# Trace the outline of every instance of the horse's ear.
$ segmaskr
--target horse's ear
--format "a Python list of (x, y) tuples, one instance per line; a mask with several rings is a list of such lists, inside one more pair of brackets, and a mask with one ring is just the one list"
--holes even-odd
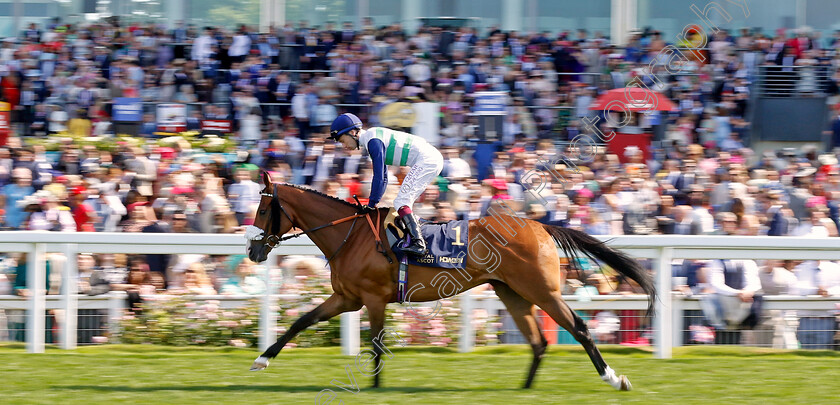
[(266, 188), (269, 188), (272, 183), (272, 181), (268, 171), (263, 171), (263, 183)]

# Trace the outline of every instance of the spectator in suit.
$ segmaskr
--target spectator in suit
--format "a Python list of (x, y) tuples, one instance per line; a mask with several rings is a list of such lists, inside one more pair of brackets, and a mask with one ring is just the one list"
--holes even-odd
[[(295, 86), (290, 79), (288, 74), (281, 70), (274, 79), (275, 87), (271, 89), (274, 93), (274, 98), (277, 103), (290, 103), (295, 93)], [(279, 115), (281, 119), (288, 117), (290, 112), (290, 107), (286, 105), (279, 106)]]
[(143, 122), (140, 131), (140, 135), (146, 137), (152, 137), (157, 130), (157, 125), (154, 118), (154, 115), (148, 113), (143, 115)]
[(310, 131), (310, 111), (309, 94), (312, 90), (309, 86), (305, 84), (301, 86), (301, 90), (291, 98), (291, 112), (297, 126), (300, 138), (304, 140), (308, 138)]
[[(167, 208), (158, 209), (154, 215), (157, 219), (142, 229), (142, 233), (172, 233), (171, 227), (173, 215), (173, 211)], [(149, 254), (145, 256), (150, 271), (158, 274), (164, 278), (167, 289), (170, 281), (166, 278), (167, 272), (170, 262), (170, 255), (160, 254)]]
[(344, 21), (342, 30), (334, 33), (335, 42), (345, 44), (353, 43), (356, 36), (356, 32), (354, 31), (352, 22)]
[(779, 189), (769, 189), (767, 193), (769, 208), (767, 209), (766, 216), (768, 219), (768, 236), (783, 236), (790, 235), (798, 225), (798, 221), (794, 216), (792, 211), (788, 208), (786, 203), (781, 198), (784, 192)]
[(667, 221), (664, 225), (663, 230), (663, 234), (690, 235), (702, 235), (700, 223), (693, 218), (692, 213), (692, 207), (685, 205), (681, 205), (673, 208), (671, 217), (671, 221)]
[(696, 162), (693, 160), (684, 160), (680, 168), (681, 173), (677, 176), (673, 184), (674, 188), (678, 191), (675, 197), (675, 202), (679, 205), (683, 205), (689, 203), (689, 195), (691, 192), (691, 186), (697, 184)]
[(187, 125), (187, 131), (201, 131), (202, 123), (202, 114), (200, 109), (195, 109), (189, 117), (188, 116), (186, 121)]
[[(754, 328), (758, 324), (761, 313), (762, 293), (758, 267), (754, 260), (735, 260), (725, 259), (708, 261), (705, 270), (709, 277), (709, 283), (714, 292), (706, 297), (704, 309), (706, 317), (716, 330), (715, 344), (741, 344), (741, 328)], [(726, 235), (737, 235), (737, 224), (734, 220), (734, 214), (724, 212), (729, 215), (722, 215), (727, 221), (722, 223), (722, 232)]]

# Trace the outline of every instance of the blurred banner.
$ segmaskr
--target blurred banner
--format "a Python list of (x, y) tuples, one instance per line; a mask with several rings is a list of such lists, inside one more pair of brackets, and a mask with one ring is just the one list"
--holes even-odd
[(219, 135), (227, 134), (232, 132), (232, 122), (229, 120), (214, 120), (206, 119), (202, 121), (202, 133), (207, 134), (209, 133)]
[(141, 98), (115, 98), (112, 108), (112, 119), (116, 122), (138, 122), (142, 121), (143, 111), (143, 106)]
[(379, 120), (383, 126), (390, 128), (411, 128), (415, 125), (416, 117), (416, 112), (411, 103), (405, 102), (395, 102), (386, 105), (378, 112)]
[(494, 142), (499, 140), (503, 134), (504, 118), (507, 112), (509, 97), (507, 92), (489, 91), (480, 91), (475, 93), (475, 103), (472, 113), (479, 116), (479, 130), (477, 135), (480, 140), (485, 141)]
[(8, 138), (10, 134), (11, 130), (10, 122), (11, 122), (10, 114), (11, 108), (9, 103), (5, 102), (0, 102), (0, 146), (5, 146)]
[(438, 103), (428, 102), (408, 103), (410, 102), (393, 102), (382, 107), (378, 114), (379, 123), (383, 126), (394, 129), (409, 131), (413, 134), (421, 137), (433, 145), (438, 146), (440, 140), (439, 131), (439, 120), (440, 106)]
[(481, 91), (474, 94), (475, 104), (473, 110), (474, 113), (480, 115), (505, 115), (508, 104), (509, 97), (507, 92), (489, 91)]
[(168, 103), (157, 105), (157, 118), (158, 130), (164, 132), (181, 132), (186, 130), (186, 104), (178, 104)]

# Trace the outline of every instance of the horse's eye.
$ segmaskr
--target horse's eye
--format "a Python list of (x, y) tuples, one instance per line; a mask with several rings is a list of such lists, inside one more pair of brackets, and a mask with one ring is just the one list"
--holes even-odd
[(260, 210), (259, 213), (260, 215), (264, 215), (266, 212), (266, 210)]

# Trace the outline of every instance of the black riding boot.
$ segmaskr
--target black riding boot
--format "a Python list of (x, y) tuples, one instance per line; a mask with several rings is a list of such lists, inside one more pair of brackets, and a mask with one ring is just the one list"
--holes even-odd
[(424, 256), (426, 252), (426, 244), (422, 236), (419, 225), (413, 215), (414, 214), (407, 214), (401, 218), (410, 236), (411, 240), (409, 246), (402, 249), (406, 253), (418, 256)]

